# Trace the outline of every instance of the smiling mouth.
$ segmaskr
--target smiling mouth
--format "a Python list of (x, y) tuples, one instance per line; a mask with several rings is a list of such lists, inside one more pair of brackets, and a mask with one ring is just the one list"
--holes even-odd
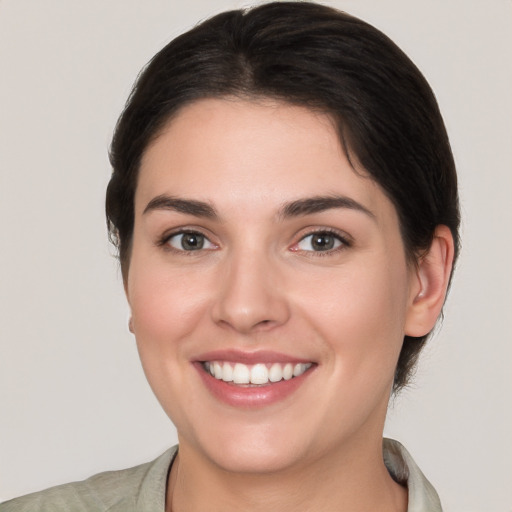
[(213, 377), (218, 380), (239, 385), (244, 385), (263, 386), (289, 380), (302, 375), (310, 368), (312, 367), (312, 363), (257, 363), (252, 365), (248, 365), (239, 362), (215, 361), (206, 361), (202, 363), (203, 369)]

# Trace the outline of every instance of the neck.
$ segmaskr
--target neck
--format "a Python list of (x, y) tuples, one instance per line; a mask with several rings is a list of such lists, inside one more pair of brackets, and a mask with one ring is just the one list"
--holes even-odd
[(407, 508), (407, 490), (392, 480), (383, 462), (381, 439), (372, 444), (364, 440), (336, 452), (324, 454), (319, 459), (306, 461), (299, 467), (292, 467), (269, 473), (234, 473), (221, 468), (185, 444), (180, 444), (180, 451), (169, 475), (167, 502), (167, 512), (202, 512), (207, 509), (213, 512), (238, 512), (244, 510), (255, 512), (305, 512), (323, 510), (342, 510), (347, 512), (380, 511), (406, 512)]

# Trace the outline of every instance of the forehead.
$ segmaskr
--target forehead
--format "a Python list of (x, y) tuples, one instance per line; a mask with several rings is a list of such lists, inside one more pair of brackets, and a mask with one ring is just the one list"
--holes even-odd
[(239, 210), (241, 206), (248, 207), (252, 204), (259, 209), (273, 207), (286, 201), (314, 195), (347, 195), (366, 206), (394, 208), (377, 184), (361, 169), (354, 170), (341, 146), (334, 123), (329, 116), (301, 107), (274, 101), (249, 101), (237, 99), (204, 99), (184, 107), (166, 126), (148, 148), (143, 156), (136, 194), (136, 209), (139, 213), (151, 199), (161, 194), (176, 195), (215, 203), (222, 208)]

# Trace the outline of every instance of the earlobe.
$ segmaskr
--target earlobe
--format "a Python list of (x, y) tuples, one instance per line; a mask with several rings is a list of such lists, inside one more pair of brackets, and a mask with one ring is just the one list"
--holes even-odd
[(454, 241), (450, 230), (447, 226), (441, 225), (436, 228), (431, 246), (426, 253), (420, 259), (417, 264), (414, 286), (411, 287), (411, 297), (405, 325), (405, 334), (409, 336), (420, 337), (425, 335), (432, 330), (441, 312), (445, 299), (450, 279), (454, 255)]

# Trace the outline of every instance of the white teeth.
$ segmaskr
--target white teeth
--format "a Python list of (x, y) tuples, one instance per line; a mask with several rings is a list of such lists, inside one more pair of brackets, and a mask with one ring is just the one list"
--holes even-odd
[(250, 372), (249, 367), (245, 365), (240, 363), (236, 363), (233, 370), (233, 382), (237, 384), (248, 384), (250, 381)]
[(222, 380), (226, 382), (229, 382), (233, 381), (233, 369), (231, 365), (229, 363), (225, 362), (222, 367)]
[(307, 369), (311, 367), (312, 363), (299, 363), (295, 364), (289, 363), (284, 364), (280, 363), (267, 364), (263, 363), (259, 363), (249, 366), (242, 363), (234, 363), (215, 361), (210, 361), (203, 364), (205, 370), (211, 374), (215, 379), (238, 384), (244, 384), (263, 385), (278, 382), (282, 380), (289, 380), (293, 378), (302, 375)]
[(250, 382), (253, 384), (264, 384), (268, 383), (269, 372), (265, 364), (256, 364), (251, 368), (250, 375)]
[(223, 371), (222, 367), (218, 362), (214, 362), (213, 366), (214, 370), (214, 377), (217, 379), (222, 379), (222, 375)]
[(282, 380), (283, 376), (282, 368), (281, 364), (277, 363), (274, 363), (271, 367), (269, 371), (269, 381), (272, 382), (277, 382), (281, 380)]
[(293, 376), (300, 376), (305, 371), (306, 367), (306, 365), (302, 363), (299, 363), (295, 365), (293, 371)]
[(286, 380), (290, 380), (293, 376), (293, 365), (290, 363), (288, 363), (284, 366), (283, 371), (283, 378)]

